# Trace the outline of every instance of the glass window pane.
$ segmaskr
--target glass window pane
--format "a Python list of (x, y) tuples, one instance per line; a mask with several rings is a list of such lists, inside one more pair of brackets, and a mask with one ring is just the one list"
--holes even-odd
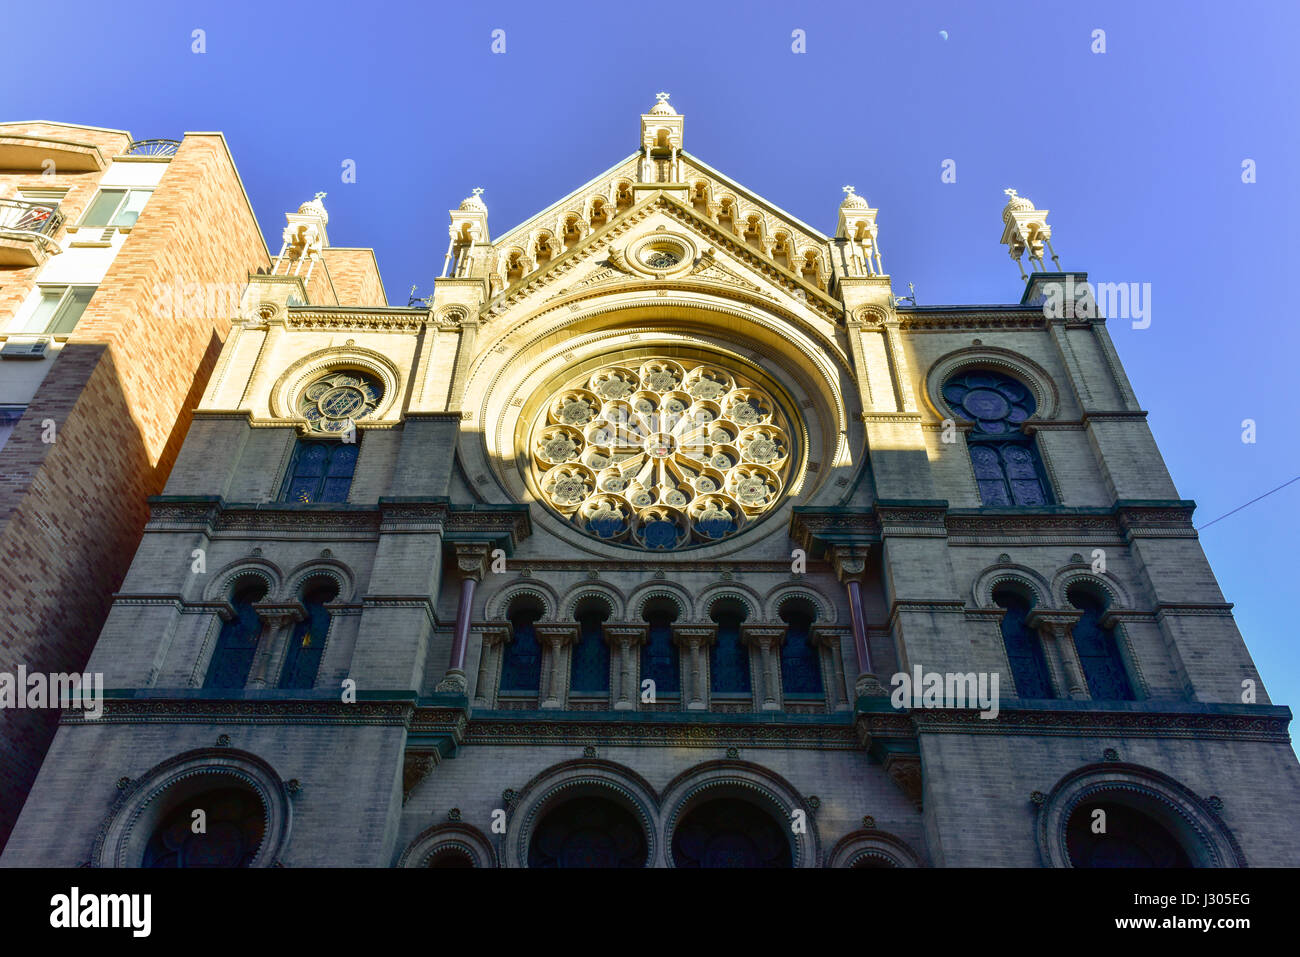
[(65, 297), (45, 332), (56, 335), (70, 333), (75, 327), (95, 291), (95, 287), (72, 287)]
[(111, 225), (129, 227), (134, 224), (152, 192), (145, 190), (131, 190), (125, 203), (111, 221)]
[(48, 287), (41, 290), (41, 301), (25, 325), (24, 331), (30, 333), (44, 333), (52, 318), (67, 287)]
[(126, 190), (102, 190), (95, 198), (82, 221), (81, 225), (92, 226), (108, 226), (125, 194)]

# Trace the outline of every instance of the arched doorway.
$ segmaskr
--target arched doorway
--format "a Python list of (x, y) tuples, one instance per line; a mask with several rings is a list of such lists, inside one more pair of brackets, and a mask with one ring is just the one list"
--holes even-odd
[(233, 868), (250, 866), (263, 840), (265, 829), (265, 812), (261, 802), (253, 792), (242, 788), (225, 787), (196, 794), (176, 805), (154, 830), (145, 849), (142, 866), (148, 868)]
[(793, 866), (791, 845), (782, 824), (768, 812), (753, 803), (737, 798), (719, 798), (701, 803), (686, 814), (673, 832), (671, 848), (674, 866), (688, 868), (787, 868)]
[(527, 866), (541, 868), (637, 868), (646, 866), (647, 846), (644, 832), (632, 813), (616, 802), (603, 797), (585, 796), (569, 800), (548, 811), (540, 820), (529, 843)]
[[(1194, 866), (1187, 853), (1171, 832), (1155, 819), (1130, 806), (1112, 801), (1085, 802), (1079, 804), (1071, 814), (1066, 827), (1066, 847), (1072, 866), (1082, 868), (1182, 868)], [(1095, 830), (1104, 822), (1104, 832)], [(1104, 814), (1104, 819), (1097, 814), (1098, 810)]]

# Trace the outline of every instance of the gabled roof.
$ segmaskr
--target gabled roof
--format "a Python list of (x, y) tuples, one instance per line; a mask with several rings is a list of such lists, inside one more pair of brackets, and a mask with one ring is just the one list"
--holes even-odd
[[(484, 306), (484, 312), (490, 316), (519, 302), (539, 289), (556, 281), (578, 263), (588, 259), (593, 247), (606, 245), (612, 237), (622, 233), (630, 220), (639, 219), (656, 207), (666, 207), (681, 221), (725, 248), (731, 258), (742, 263), (788, 293), (803, 299), (824, 315), (833, 318), (842, 310), (839, 301), (795, 273), (774, 262), (723, 227), (700, 215), (698, 211), (665, 192), (656, 190), (629, 208), (539, 268), (526, 275), (490, 299)], [(627, 282), (638, 281), (628, 276)]]

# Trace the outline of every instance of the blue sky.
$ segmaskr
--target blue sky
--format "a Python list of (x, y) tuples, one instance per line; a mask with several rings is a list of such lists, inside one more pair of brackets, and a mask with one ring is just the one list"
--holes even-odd
[[(11, 5), (5, 16), (10, 45), (0, 63), (0, 117), (50, 119), (130, 130), (137, 138), (178, 137), (186, 131), (223, 130), (274, 252), (286, 210), (325, 189), (334, 244), (375, 247), (391, 301), (403, 305), (412, 283), (429, 293), (445, 252), (447, 210), (481, 185), (498, 235), (634, 150), (640, 115), (663, 89), (686, 116), (686, 149), (816, 227), (832, 232), (842, 185), (852, 183), (879, 210), (880, 246), (899, 293), (914, 282), (920, 304), (1015, 302), (1023, 287), (999, 240), (1003, 188), (1012, 186), (1048, 210), (1061, 263), (1101, 281), (1151, 283), (1151, 326), (1137, 331), (1118, 319), (1108, 325), (1182, 497), (1197, 500), (1199, 525), (1300, 474), (1292, 415), (1299, 329), (1285, 279), (1297, 259), (1296, 51), (1300, 5), (1285, 2), (953, 3), (715, 4), (363, 4), (320, 1), (309, 4), (71, 2)], [(1204, 531), (1202, 542), (1275, 702), (1300, 705), (1300, 659), (1291, 615), (1300, 481)], [(490, 52), (493, 29), (505, 30), (506, 53)], [(1240, 181), (1244, 159), (1256, 161), (1257, 183)], [(943, 160), (956, 161), (956, 183), (940, 182)], [(1242, 443), (1242, 420), (1256, 422), (1257, 442)], [(356, 161), (357, 182), (341, 183), (342, 163)], [(205, 30), (206, 53), (191, 52), (193, 30)], [(806, 32), (806, 54), (791, 52), (795, 29)], [(1106, 53), (1091, 52), (1096, 29), (1105, 30)]]

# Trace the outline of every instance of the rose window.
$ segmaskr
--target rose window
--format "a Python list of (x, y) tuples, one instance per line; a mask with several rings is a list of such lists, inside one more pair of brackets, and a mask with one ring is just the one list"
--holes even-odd
[(382, 398), (382, 389), (377, 380), (370, 375), (352, 370), (342, 370), (329, 373), (314, 380), (299, 396), (298, 413), (309, 422), (314, 430), (325, 432), (346, 432), (352, 423), (373, 413)]
[(529, 446), (530, 465), (535, 485), (548, 505), (586, 533), (602, 540), (660, 550), (718, 541), (736, 533), (779, 502), (788, 478), (793, 449), (784, 413), (766, 389), (713, 365), (685, 365), (668, 358), (651, 358), (634, 365), (610, 365), (567, 385), (549, 400), (534, 423)]

